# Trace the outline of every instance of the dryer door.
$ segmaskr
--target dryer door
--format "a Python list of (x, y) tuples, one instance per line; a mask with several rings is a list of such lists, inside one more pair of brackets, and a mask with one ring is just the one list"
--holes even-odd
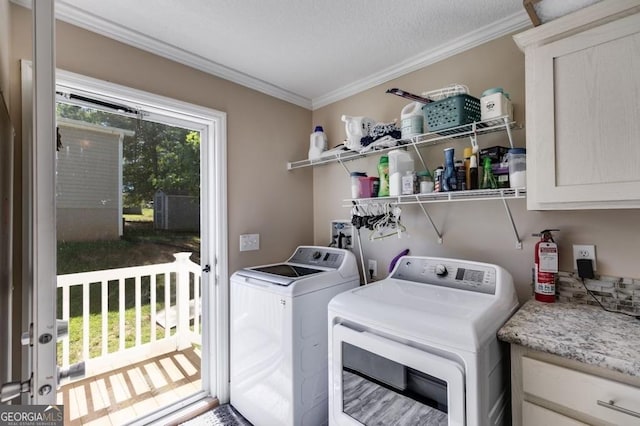
[(330, 370), (330, 425), (371, 425), (375, 424), (412, 425), (420, 424), (439, 425), (465, 425), (464, 384), (464, 373), (462, 367), (456, 363), (428, 352), (393, 341), (366, 331), (357, 331), (337, 323), (332, 329), (332, 350), (329, 364)]

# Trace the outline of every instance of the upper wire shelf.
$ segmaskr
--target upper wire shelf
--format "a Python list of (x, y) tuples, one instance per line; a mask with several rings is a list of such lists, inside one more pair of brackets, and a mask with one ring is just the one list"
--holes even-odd
[(479, 135), (513, 129), (521, 129), (522, 125), (510, 120), (508, 116), (504, 116), (455, 127), (440, 131), (422, 134), (408, 139), (400, 140), (397, 146), (361, 152), (347, 150), (339, 152), (335, 154), (330, 154), (314, 160), (307, 159), (287, 163), (288, 170), (312, 166), (317, 166), (332, 163), (349, 161), (390, 151), (399, 147), (406, 146), (424, 147), (438, 144), (448, 140), (471, 136), (474, 134)]

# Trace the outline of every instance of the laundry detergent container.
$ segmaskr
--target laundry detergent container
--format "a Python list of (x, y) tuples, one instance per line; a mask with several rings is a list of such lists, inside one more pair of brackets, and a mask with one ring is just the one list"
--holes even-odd
[(389, 168), (389, 196), (399, 196), (402, 192), (402, 178), (405, 174), (405, 172), (414, 170), (414, 161), (409, 152), (403, 149), (397, 149), (388, 152)]

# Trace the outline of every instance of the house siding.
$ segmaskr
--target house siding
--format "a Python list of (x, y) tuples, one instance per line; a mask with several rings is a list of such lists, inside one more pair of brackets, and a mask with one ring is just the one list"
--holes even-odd
[(120, 179), (120, 135), (86, 128), (75, 128), (60, 123), (59, 127), (63, 146), (57, 153), (57, 176), (56, 191), (58, 240), (68, 241), (72, 240), (119, 239), (120, 201), (121, 196)]

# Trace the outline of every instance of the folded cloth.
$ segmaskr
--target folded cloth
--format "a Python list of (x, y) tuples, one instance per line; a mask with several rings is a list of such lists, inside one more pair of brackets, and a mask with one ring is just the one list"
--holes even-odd
[(396, 126), (395, 121), (391, 123), (379, 123), (371, 128), (368, 135), (362, 138), (360, 142), (363, 147), (366, 147), (372, 143), (386, 136), (390, 136), (392, 138), (397, 139), (401, 139), (401, 130)]

